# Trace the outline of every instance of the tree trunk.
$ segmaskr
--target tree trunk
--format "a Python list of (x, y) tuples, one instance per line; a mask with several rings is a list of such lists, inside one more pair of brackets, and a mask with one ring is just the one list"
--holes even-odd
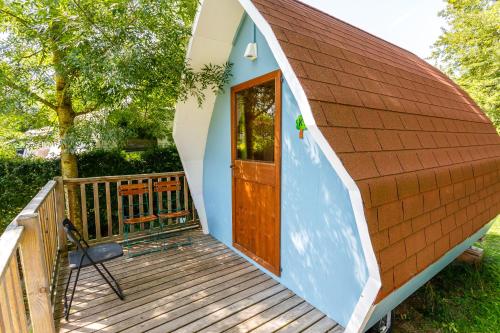
[[(73, 128), (76, 115), (72, 106), (72, 99), (67, 70), (64, 65), (65, 51), (59, 44), (59, 39), (64, 29), (60, 21), (55, 20), (50, 27), (50, 31), (52, 43), (52, 64), (55, 71), (54, 79), (56, 91), (56, 111), (58, 119), (61, 156), (61, 172), (63, 179), (72, 178), (78, 178), (78, 173), (77, 160), (73, 149), (68, 144), (67, 137), (71, 129)], [(81, 216), (79, 194), (78, 188), (73, 185), (68, 185), (65, 190), (67, 207), (66, 207), (69, 217), (78, 228), (82, 230)], [(60, 15), (58, 13), (53, 15)]]
[[(63, 179), (72, 178), (77, 178), (78, 176), (77, 160), (75, 154), (68, 145), (66, 138), (69, 130), (74, 126), (75, 114), (72, 108), (71, 94), (68, 91), (68, 85), (63, 75), (57, 72), (56, 73), (55, 77), (56, 85), (56, 94), (57, 112), (59, 127), (59, 133), (61, 153), (61, 172)], [(74, 184), (66, 187), (67, 207), (71, 221), (81, 230), (81, 217), (78, 188)], [(55, 60), (59, 59), (55, 54), (54, 59)]]

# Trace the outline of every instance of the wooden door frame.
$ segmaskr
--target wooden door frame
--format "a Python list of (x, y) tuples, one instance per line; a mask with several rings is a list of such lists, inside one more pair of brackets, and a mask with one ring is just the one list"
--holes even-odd
[[(231, 106), (230, 110), (231, 122), (231, 165), (234, 166), (236, 158), (236, 102), (235, 95), (240, 91), (274, 80), (275, 82), (275, 96), (274, 139), (274, 154), (275, 176), (275, 201), (276, 225), (277, 245), (275, 249), (279, 267), (273, 267), (235, 242), (236, 235), (235, 224), (235, 203), (236, 205), (234, 174), (234, 167), (231, 171), (232, 203), (232, 243), (234, 247), (271, 272), (277, 276), (281, 276), (281, 180), (281, 134), (282, 126), (281, 122), (282, 106), (282, 74), (280, 69), (239, 84), (231, 88)], [(269, 163), (256, 161), (250, 163)]]

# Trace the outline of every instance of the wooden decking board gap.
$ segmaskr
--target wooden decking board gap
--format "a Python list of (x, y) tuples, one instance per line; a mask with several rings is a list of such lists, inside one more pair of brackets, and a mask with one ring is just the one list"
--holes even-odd
[[(110, 271), (116, 267), (119, 269), (123, 269), (124, 259), (126, 263), (136, 263), (141, 264), (148, 263), (157, 259), (163, 260), (167, 259), (171, 257), (174, 258), (179, 256), (179, 252), (183, 254), (192, 254), (193, 250), (198, 251), (204, 251), (214, 246), (224, 246), (221, 243), (213, 239), (207, 239), (207, 241), (200, 244), (193, 243), (189, 250), (185, 247), (181, 249), (169, 249), (166, 251), (160, 252), (162, 251), (154, 252), (150, 253), (143, 256), (129, 258), (125, 257), (119, 258), (114, 259), (107, 263), (107, 267), (111, 270)], [(67, 264), (67, 256), (64, 256), (62, 259), (61, 273), (64, 274), (68, 273), (69, 271)], [(93, 271), (89, 267), (82, 269), (81, 273), (83, 277), (84, 275), (92, 272)], [(150, 260), (146, 261), (142, 260), (144, 257), (148, 257)]]
[(339, 325), (336, 326), (328, 331), (328, 333), (343, 333), (344, 331), (344, 329)]
[(296, 295), (291, 291), (286, 289), (261, 301), (237, 312), (216, 322), (211, 324), (198, 332), (203, 333), (212, 333), (221, 332), (231, 328), (247, 318), (257, 315), (262, 312), (277, 304), (282, 302)]
[(299, 318), (288, 325), (278, 330), (277, 332), (282, 333), (293, 333), (300, 332), (305, 329), (311, 326), (322, 318), (325, 315), (318, 310), (314, 308), (308, 312), (304, 314)]
[(294, 295), (294, 296), (281, 303), (274, 306), (263, 312), (258, 315), (252, 317), (235, 326), (226, 332), (234, 332), (232, 333), (241, 332), (248, 332), (258, 328), (266, 323), (271, 320), (292, 308), (303, 301), (300, 297)]
[[(165, 283), (170, 283), (177, 284), (178, 279), (187, 276), (194, 274), (207, 274), (219, 267), (205, 263), (204, 265), (196, 267), (187, 271), (179, 272), (173, 275), (164, 277), (135, 286), (123, 288), (126, 297), (135, 299), (138, 295), (134, 295), (137, 293), (144, 292), (144, 287), (150, 287), (152, 292), (163, 289)], [(113, 292), (110, 290), (105, 290), (105, 294), (101, 293), (97, 294), (86, 294), (85, 299), (79, 298), (76, 300), (74, 309), (80, 308), (80, 303), (87, 308), (90, 306), (109, 302), (110, 301), (117, 301), (117, 300)], [(238, 257), (234, 255), (222, 258), (220, 263), (232, 266), (243, 263), (245, 262)]]
[[(138, 266), (134, 265), (130, 265), (128, 268), (122, 267), (120, 270), (116, 269), (112, 269), (109, 271), (118, 278), (123, 277), (121, 276), (129, 277), (135, 273), (144, 273), (144, 269), (150, 268), (161, 267), (165, 266), (166, 264), (173, 265), (178, 265), (186, 261), (189, 262), (196, 260), (203, 256), (208, 256), (213, 253), (222, 251), (224, 252), (228, 252), (228, 249), (220, 246), (215, 247), (207, 251), (191, 253), (192, 254), (184, 254), (181, 256), (177, 257), (168, 258), (162, 261), (154, 261), (147, 265), (142, 265)], [(82, 276), (79, 281), (83, 284), (94, 283), (92, 282), (98, 281), (103, 282), (101, 277), (97, 274), (93, 268), (86, 276)], [(64, 289), (65, 281), (61, 283), (58, 287)], [(64, 274), (64, 278), (67, 278), (67, 274)], [(71, 280), (74, 281), (74, 275)]]
[[(179, 304), (171, 304), (173, 305), (166, 304), (155, 309), (160, 309), (161, 313), (157, 312), (156, 314), (160, 316), (170, 316), (170, 319), (174, 320), (183, 316), (186, 309), (191, 309), (198, 310), (211, 304), (200, 306), (190, 306), (194, 303), (206, 302), (206, 297), (213, 297), (219, 293), (222, 292), (229, 287), (233, 287), (239, 284), (246, 283), (250, 283), (250, 280), (262, 276), (256, 272), (252, 272), (253, 276), (244, 276), (233, 279), (226, 287), (222, 284), (210, 287), (210, 293), (204, 295), (199, 292), (185, 298), (184, 297), (184, 302), (179, 302)], [(119, 328), (121, 329), (126, 326), (130, 330), (143, 322), (142, 317), (138, 317), (123, 324), (118, 324)], [(154, 319), (157, 317), (149, 317), (149, 319)], [(141, 316), (145, 316), (144, 312)]]
[(301, 333), (305, 332), (315, 325), (315, 324), (319, 322), (324, 318), (325, 318), (325, 316), (322, 312), (318, 319), (311, 323), (306, 327), (304, 327), (304, 328), (300, 330)]
[[(212, 285), (206, 289), (204, 289), (184, 295), (180, 298), (170, 300), (187, 289), (189, 293), (189, 288), (178, 291), (165, 297), (165, 299), (155, 299), (149, 303), (139, 304), (136, 306), (127, 310), (122, 311), (119, 307), (112, 309), (111, 313), (106, 313), (107, 318), (99, 317), (98, 318), (103, 325), (108, 326), (113, 323), (122, 321), (122, 317), (126, 318), (129, 314), (131, 319), (128, 320), (127, 324), (132, 326), (133, 322), (140, 319), (132, 315), (137, 308), (143, 307), (147, 309), (147, 311), (153, 311), (162, 306), (166, 307), (173, 302), (171, 310), (172, 310), (178, 307), (188, 304), (187, 300), (195, 294), (217, 287), (223, 290), (233, 280), (241, 279), (243, 282), (256, 277), (262, 273), (258, 272), (255, 270), (249, 270), (246, 273), (239, 275), (233, 273), (244, 272), (246, 271), (240, 270), (236, 272), (232, 272), (234, 276), (228, 281), (217, 281), (216, 284)], [(144, 314), (144, 310), (139, 311)], [(213, 281), (206, 281), (209, 283)], [(223, 279), (225, 276), (221, 276)]]
[[(207, 254), (200, 258), (206, 260), (199, 260), (195, 259), (189, 262), (185, 265), (179, 265), (183, 262), (176, 263), (176, 266), (180, 266), (179, 270), (177, 267), (171, 268), (171, 266), (167, 266), (163, 272), (166, 273), (170, 271), (170, 270), (175, 271), (177, 270), (176, 274), (186, 271), (196, 269), (197, 267), (201, 267), (205, 266), (210, 262), (212, 262), (212, 258), (216, 263), (222, 259), (238, 257), (232, 252), (226, 250), (222, 250)], [(133, 274), (130, 276), (124, 276), (128, 280), (124, 283), (124, 286), (129, 284), (136, 280), (139, 275)], [(99, 289), (98, 287), (106, 284), (101, 278), (102, 282), (95, 286), (91, 286), (87, 288), (78, 289), (76, 290), (95, 289)], [(143, 272), (145, 277), (151, 277), (147, 269)], [(123, 278), (116, 277), (120, 282)], [(161, 269), (161, 266), (158, 268)]]
[(288, 310), (252, 331), (252, 332), (261, 333), (274, 332), (288, 325), (304, 314), (313, 309), (313, 307), (307, 302), (303, 301), (303, 302), (296, 305)]
[(332, 320), (326, 316), (324, 316), (324, 317), (303, 331), (303, 333), (315, 333), (320, 331), (323, 332), (327, 332), (331, 329), (338, 325)]
[[(86, 317), (94, 316), (100, 311), (108, 311), (109, 304), (103, 304), (94, 308), (90, 311), (83, 311), (80, 313), (78, 313), (72, 318), (77, 317), (77, 320), (81, 320)], [(162, 293), (164, 291), (169, 292), (178, 288), (182, 288), (182, 285), (176, 285), (170, 286), (166, 285), (164, 290), (156, 293), (151, 294), (149, 293), (144, 295), (144, 294), (140, 297), (135, 298), (132, 302), (141, 303), (146, 297), (146, 300), (152, 297), (156, 296), (157, 293), (161, 295)], [(227, 275), (233, 275), (237, 270), (244, 271), (248, 270), (250, 273), (256, 270), (249, 270), (250, 266), (246, 265), (246, 263), (242, 263), (231, 268), (226, 272), (230, 273)], [(112, 307), (112, 309), (121, 308), (123, 304), (129, 304), (131, 300), (127, 300), (129, 301), (124, 303), (116, 302), (116, 306)]]
[[(202, 274), (204, 275), (216, 272), (219, 267), (214, 267), (213, 265), (207, 264), (197, 271), (186, 272), (182, 275), (172, 278), (172, 276), (165, 278), (161, 278), (155, 281), (156, 285), (151, 283), (146, 286), (142, 285), (142, 288), (146, 287), (150, 287), (153, 289), (147, 290), (141, 289), (141, 286), (131, 288), (123, 291), (127, 300), (141, 298), (140, 294), (148, 293), (161, 290), (166, 286), (163, 284), (170, 282), (174, 285), (177, 285), (176, 278), (180, 278), (184, 276), (188, 276), (192, 274)], [(111, 302), (113, 304), (122, 302), (116, 298), (116, 295), (110, 291), (109, 293), (101, 297), (96, 298), (84, 304), (86, 310), (94, 306)], [(233, 256), (228, 258), (223, 262), (229, 267), (242, 264), (248, 266), (249, 264), (245, 262), (241, 257)], [(75, 308), (79, 308), (79, 304), (76, 304)], [(109, 306), (112, 304), (107, 304)]]
[[(198, 270), (176, 275), (174, 278), (168, 277), (159, 278), (156, 282), (156, 284), (152, 283), (145, 284), (142, 288), (139, 286), (124, 290), (125, 296), (128, 300), (131, 300), (142, 297), (146, 294), (157, 292), (166, 288), (166, 286), (174, 286), (180, 284), (178, 278), (192, 275), (201, 276), (214, 273), (221, 268), (208, 265)], [(92, 300), (77, 304), (74, 309), (77, 310), (81, 308), (80, 304), (88, 311), (98, 305), (105, 304), (107, 307), (116, 303), (121, 303), (122, 301), (118, 300), (114, 294), (109, 293), (104, 296), (96, 296), (95, 300)], [(248, 265), (245, 261), (237, 257), (227, 258), (225, 264), (229, 267), (240, 265)]]
[[(125, 306), (105, 310), (97, 316), (91, 316), (86, 318), (82, 318), (65, 326), (68, 330), (84, 326), (92, 325), (95, 322), (99, 322), (102, 327), (111, 326), (115, 324), (124, 326), (119, 322), (122, 321), (128, 322), (126, 326), (132, 326), (135, 322), (142, 322), (136, 314), (145, 314), (150, 309), (147, 300), (142, 307), (140, 303), (141, 300), (138, 300), (137, 307), (129, 309)], [(183, 300), (176, 304), (175, 300), (170, 299), (170, 300), (164, 302), (173, 304), (164, 304), (163, 306), (167, 306), (173, 309), (176, 307), (189, 303)], [(149, 300), (153, 305), (162, 306), (161, 304), (155, 304), (154, 300)], [(162, 300), (158, 298), (157, 303), (161, 302)]]
[(195, 331), (197, 332), (211, 325), (212, 323), (220, 321), (237, 312), (242, 311), (254, 305), (280, 293), (288, 290), (283, 286), (279, 284), (278, 285), (268, 288), (246, 298), (235, 302), (224, 307), (210, 314), (209, 316), (198, 319), (186, 325), (175, 330), (174, 332), (181, 333), (190, 333)]
[[(158, 274), (166, 274), (182, 266), (182, 262), (174, 265), (154, 267), (152, 271), (147, 270), (145, 274), (140, 276), (140, 273), (135, 272), (129, 276), (116, 276), (117, 280), (121, 283), (123, 289), (127, 289), (129, 286), (133, 286), (142, 283), (150, 282), (156, 280)], [(100, 283), (93, 285), (84, 284), (84, 280), (81, 287), (76, 289), (80, 294), (75, 300), (87, 299), (83, 296), (91, 294), (95, 298), (95, 293), (102, 292), (110, 292), (109, 287), (101, 277)], [(225, 258), (232, 257), (231, 252), (225, 252), (220, 251), (207, 255), (200, 259), (208, 259), (217, 258), (221, 259)], [(191, 260), (186, 263), (186, 269), (194, 269), (200, 265), (198, 260)], [(152, 274), (153, 270), (156, 274)]]
[[(191, 245), (196, 247), (199, 246), (203, 247), (207, 244), (220, 244), (220, 242), (219, 242), (212, 237), (204, 235), (202, 237), (196, 236), (196, 233), (192, 233), (194, 234), (191, 234), (193, 245)], [(107, 262), (111, 265), (121, 265), (123, 261), (123, 258), (118, 258)], [(158, 252), (152, 252), (154, 253), (147, 254), (147, 256), (160, 255)], [(140, 257), (136, 257), (131, 259), (132, 260), (139, 258), (140, 260)], [(68, 258), (64, 257), (62, 257), (66, 259)]]
[[(247, 286), (241, 288), (243, 289), (236, 290), (232, 293), (221, 299), (219, 299), (196, 310), (173, 320), (161, 324), (156, 326), (149, 331), (159, 333), (166, 332), (170, 332), (185, 325), (187, 323), (181, 324), (187, 320), (190, 320), (194, 313), (198, 312), (196, 319), (207, 316), (221, 308), (241, 299), (249, 296), (258, 291), (274, 286), (279, 286), (279, 284), (274, 280), (266, 276), (263, 282), (256, 284), (258, 285), (250, 284)], [(128, 332), (132, 333), (132, 331)]]
[[(149, 258), (146, 255), (147, 261), (142, 262), (139, 260), (133, 260), (122, 258), (122, 263), (118, 266), (109, 267), (109, 265), (106, 265), (110, 272), (116, 274), (122, 274), (132, 269), (137, 270), (156, 265), (164, 265), (162, 264), (173, 262), (173, 263), (182, 261), (185, 258), (196, 258), (225, 248), (219, 244), (212, 247), (199, 251), (195, 248), (190, 252), (183, 252), (167, 255), (164, 257), (159, 257), (157, 256)], [(81, 271), (81, 279), (91, 281), (98, 280), (95, 275), (95, 271), (92, 267), (88, 267)], [(69, 272), (61, 272), (62, 275), (67, 276)], [(67, 265), (67, 263), (62, 265)]]
[[(224, 293), (234, 293), (238, 292), (238, 286), (245, 285), (252, 285), (256, 283), (248, 280), (243, 282), (239, 282), (229, 288), (224, 288), (224, 289), (215, 291), (213, 294), (206, 295), (203, 297), (193, 299), (193, 302), (186, 304), (184, 304), (180, 307), (173, 310), (167, 309), (161, 309), (166, 311), (156, 313), (156, 316), (150, 318), (146, 321), (141, 323), (140, 326), (143, 327), (144, 326), (150, 329), (165, 323), (165, 318), (169, 318), (168, 322), (175, 320), (185, 315), (187, 312), (197, 310), (213, 303), (219, 301), (224, 298)], [(265, 281), (267, 277), (259, 274), (256, 278), (257, 281)]]
[[(158, 262), (162, 263), (169, 260), (180, 260), (185, 256), (190, 256), (195, 257), (214, 249), (224, 248), (224, 245), (214, 241), (213, 246), (200, 248), (194, 247), (189, 251), (177, 253), (170, 253), (173, 251), (161, 252), (157, 252), (145, 255), (142, 259), (146, 258), (149, 260), (141, 260), (142, 257), (135, 257), (130, 259), (122, 258), (114, 259), (118, 262), (111, 266), (110, 263), (106, 263), (106, 267), (113, 273), (122, 272), (127, 270), (129, 266), (128, 265), (140, 267), (147, 267)], [(98, 279), (95, 275), (95, 270), (91, 267), (87, 267), (81, 270), (80, 276), (82, 279), (89, 278)], [(61, 267), (64, 267), (64, 270), (61, 270), (61, 274), (67, 276), (69, 273), (67, 266), (67, 259), (62, 263)], [(127, 265), (127, 267), (124, 267), (124, 260)], [(61, 283), (64, 285), (65, 282)]]
[[(204, 295), (203, 290), (195, 292), (185, 296), (180, 299), (161, 304), (157, 304), (154, 308), (149, 308), (148, 311), (152, 311), (157, 310), (164, 311), (161, 313), (166, 313), (172, 311), (190, 304), (194, 301), (202, 299), (209, 296), (213, 293), (219, 292), (223, 290), (228, 287), (232, 286), (236, 284), (248, 281), (255, 278), (259, 276), (257, 272), (253, 271), (234, 278), (230, 281), (226, 281), (209, 287), (208, 289), (211, 289), (209, 293)], [(142, 322), (141, 318), (135, 318), (133, 320), (129, 320), (126, 324), (130, 327)]]
[[(331, 332), (340, 333), (345, 330), (312, 306), (215, 239), (196, 230), (183, 233), (193, 238), (193, 245), (131, 258), (119, 258), (106, 265), (122, 285), (127, 299), (121, 302), (92, 268), (82, 270), (69, 323), (60, 318), (62, 309), (60, 295), (68, 274), (67, 268), (62, 269), (59, 275), (63, 280), (57, 286), (59, 302), (56, 306), (56, 324), (61, 333), (112, 332), (165, 332), (188, 333), (193, 332), (208, 333), (231, 332), (278, 332), (282, 333), (299, 332)], [(63, 259), (62, 266), (67, 265), (67, 259)]]
[[(162, 273), (167, 273), (168, 271), (177, 269), (177, 267), (189, 267), (196, 264), (200, 259), (207, 260), (227, 253), (231, 253), (231, 251), (227, 249), (222, 248), (213, 252), (205, 253), (199, 256), (186, 259), (174, 262), (151, 265), (145, 274), (144, 270), (140, 271), (133, 269), (129, 270), (129, 275), (125, 272), (119, 274), (111, 272), (117, 280), (123, 284), (126, 284), (122, 281), (126, 280), (126, 283), (131, 283), (139, 279), (143, 279), (146, 277), (155, 275), (157, 270), (161, 270)], [(108, 289), (106, 282), (94, 271), (94, 275), (98, 275), (95, 280), (96, 282), (94, 283), (79, 279), (77, 291), (83, 291), (87, 289), (95, 289), (101, 286), (105, 287), (100, 289)], [(167, 269), (163, 270), (165, 267), (168, 263)], [(70, 281), (74, 281), (73, 277)], [(61, 292), (64, 287), (65, 286), (62, 286)]]
[[(125, 329), (141, 322), (142, 322), (141, 316), (145, 315), (147, 311), (154, 311), (154, 308), (145, 307), (143, 308), (139, 306), (135, 308), (129, 309), (125, 311), (120, 311), (120, 309), (115, 309), (118, 311), (114, 311), (110, 317), (102, 319), (98, 318), (99, 326), (103, 329), (107, 331), (112, 330)], [(167, 307), (171, 310), (186, 304), (190, 303), (188, 299), (184, 298), (177, 302), (171, 299), (170, 302), (167, 302), (163, 305), (157, 304), (156, 308), (159, 308), (160, 306)], [(93, 323), (87, 323), (86, 326), (92, 326)], [(76, 324), (84, 324), (87, 322), (83, 321)], [(107, 326), (114, 326), (108, 329)], [(158, 303), (162, 300), (157, 300)], [(106, 313), (103, 317), (107, 315)]]

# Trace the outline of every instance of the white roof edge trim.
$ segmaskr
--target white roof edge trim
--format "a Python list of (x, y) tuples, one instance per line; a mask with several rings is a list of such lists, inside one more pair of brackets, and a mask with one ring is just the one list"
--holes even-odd
[[(173, 135), (191, 192), (191, 195), (196, 207), (204, 234), (209, 232), (203, 194), (203, 161), (211, 116), (213, 112), (216, 97), (212, 90), (208, 89), (204, 92), (206, 97), (201, 109), (195, 98), (189, 97), (186, 101), (177, 103), (173, 126)], [(221, 64), (228, 59), (232, 46), (232, 39), (239, 24), (244, 11), (242, 7), (235, 0), (201, 0), (193, 23), (192, 34), (188, 46), (186, 56), (194, 65), (195, 70), (199, 66), (206, 63), (211, 59), (216, 58)], [(224, 14), (235, 20), (229, 19), (217, 22), (223, 24), (224, 33), (214, 33), (214, 25), (207, 26), (206, 21), (211, 22), (219, 13), (213, 11), (222, 5)]]
[[(195, 196), (191, 193), (192, 198), (196, 205), (202, 228), (204, 235), (209, 233), (208, 225), (206, 217), (205, 206), (203, 196)], [(200, 2), (194, 19), (192, 28), (192, 32), (187, 49), (186, 56), (189, 60), (190, 55), (191, 56), (194, 39), (203, 8), (204, 0), (200, 0)], [(180, 158), (186, 177), (189, 186), (195, 186), (195, 184), (189, 184), (191, 169), (188, 165), (187, 160), (186, 162), (180, 150), (178, 149)], [(178, 125), (178, 119), (174, 114), (174, 119), (172, 131), (172, 136), (177, 148), (181, 145), (177, 142), (181, 140), (176, 136)], [(175, 114), (177, 114), (178, 105), (176, 105), (176, 110)]]
[(345, 332), (362, 332), (367, 319), (371, 312), (371, 308), (375, 300), (381, 285), (381, 280), (379, 270), (368, 229), (364, 212), (362, 200), (359, 189), (354, 181), (347, 171), (338, 157), (319, 129), (314, 119), (309, 102), (304, 90), (290, 64), (269, 24), (250, 0), (238, 0), (265, 38), (270, 48), (273, 53), (286, 81), (298, 103), (300, 111), (311, 135), (343, 182), (348, 190), (353, 210), (358, 231), (360, 235), (362, 248), (367, 265), (369, 276), (353, 313), (345, 329)]
[(188, 59), (191, 54), (195, 34), (198, 27), (199, 22), (203, 9), (203, 7), (205, 0), (199, 0), (199, 5), (197, 9), (193, 23), (192, 29), (192, 33), (189, 41), (187, 49), (187, 53)]

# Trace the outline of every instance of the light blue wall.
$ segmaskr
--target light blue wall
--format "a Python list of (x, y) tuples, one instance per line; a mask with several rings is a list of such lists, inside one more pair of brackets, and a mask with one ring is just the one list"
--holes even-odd
[[(295, 120), (299, 113), (297, 103), (286, 82), (283, 82), (282, 135), (282, 148), (281, 257), (282, 275), (279, 281), (342, 325), (346, 325), (368, 278), (368, 273), (347, 190), (319, 148), (312, 140), (307, 131), (303, 140), (298, 139), (298, 132), (295, 128)], [(233, 63), (233, 78), (223, 94), (217, 98), (209, 130), (204, 160), (204, 197), (210, 234), (232, 248), (232, 236), (230, 150), (230, 87), (279, 68), (261, 33), (257, 33), (259, 59), (253, 62), (243, 58), (245, 46), (252, 40), (253, 24), (249, 18), (245, 16), (229, 60)]]

